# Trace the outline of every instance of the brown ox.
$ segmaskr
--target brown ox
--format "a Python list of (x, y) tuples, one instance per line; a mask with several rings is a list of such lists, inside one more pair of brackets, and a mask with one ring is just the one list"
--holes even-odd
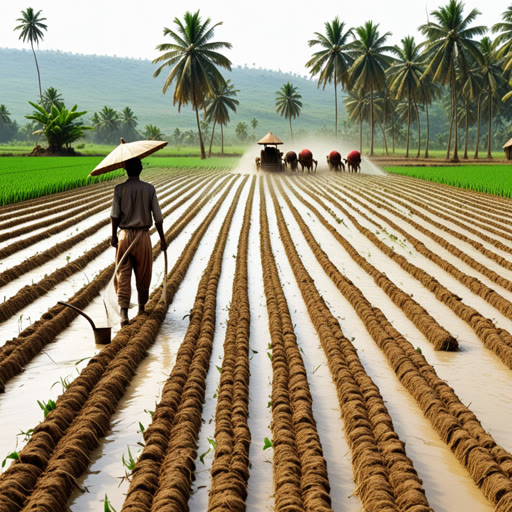
[(289, 164), (292, 171), (297, 171), (298, 167), (298, 163), (297, 154), (293, 151), (289, 151), (285, 154), (284, 161), (285, 167), (286, 169)]
[(347, 159), (344, 160), (347, 164), (347, 168), (349, 172), (353, 172), (357, 173), (360, 169), (361, 157), (359, 151), (353, 150), (347, 155)]
[(343, 170), (344, 172), (345, 168), (345, 167), (340, 153), (336, 151), (331, 151), (329, 155), (327, 157), (327, 161), (329, 169), (330, 170), (338, 171)]
[[(305, 167), (309, 172), (313, 172), (313, 170), (316, 172), (316, 168), (318, 163), (317, 161), (313, 159), (313, 156), (311, 151), (307, 149), (303, 149), (299, 154), (298, 159), (303, 173)], [(315, 164), (314, 170), (313, 168), (313, 162)]]

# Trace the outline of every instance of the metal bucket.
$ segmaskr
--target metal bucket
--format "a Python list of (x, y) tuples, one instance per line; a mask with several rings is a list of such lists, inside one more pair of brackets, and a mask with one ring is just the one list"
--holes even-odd
[(88, 320), (92, 327), (96, 344), (109, 344), (111, 341), (111, 327), (96, 327), (93, 321), (90, 317), (77, 307), (67, 303), (59, 301), (58, 304), (72, 308), (74, 310), (83, 316)]

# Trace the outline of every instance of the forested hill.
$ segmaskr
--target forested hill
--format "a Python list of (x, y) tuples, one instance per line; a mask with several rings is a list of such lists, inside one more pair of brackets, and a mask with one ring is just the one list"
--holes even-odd
[[(77, 104), (79, 109), (87, 111), (87, 119), (106, 105), (119, 111), (129, 105), (138, 118), (139, 129), (150, 123), (156, 125), (166, 134), (171, 134), (176, 127), (185, 130), (195, 127), (195, 116), (190, 106), (182, 107), (181, 114), (172, 104), (172, 86), (164, 96), (162, 90), (167, 74), (163, 73), (157, 78), (152, 77), (156, 67), (150, 60), (142, 60), (92, 55), (84, 55), (38, 50), (37, 54), (43, 90), (53, 86), (61, 93), (67, 107)], [(328, 86), (325, 91), (317, 87), (317, 82), (306, 77), (261, 69), (241, 68), (237, 67), (230, 72), (222, 70), (226, 79), (230, 79), (239, 92), (237, 98), (240, 102), (237, 113), (232, 115), (228, 133), (233, 133), (237, 122), (247, 122), (251, 133), (250, 119), (258, 119), (257, 135), (263, 135), (270, 130), (283, 137), (289, 132), (289, 123), (275, 112), (275, 93), (288, 81), (297, 86), (302, 98), (303, 105), (300, 117), (293, 121), (294, 134), (304, 131), (315, 133), (323, 127), (334, 128), (334, 97), (332, 86)], [(33, 112), (27, 101), (37, 101), (39, 94), (36, 68), (31, 50), (0, 49), (0, 104), (5, 104), (13, 119), (23, 126), (26, 122), (24, 115)], [(339, 104), (339, 120), (344, 118), (343, 105)]]

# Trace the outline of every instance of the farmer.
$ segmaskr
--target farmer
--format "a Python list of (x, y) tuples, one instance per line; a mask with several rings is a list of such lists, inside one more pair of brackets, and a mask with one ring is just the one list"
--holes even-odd
[[(121, 327), (129, 324), (128, 311), (131, 295), (131, 271), (134, 270), (138, 295), (139, 314), (144, 313), (145, 305), (148, 300), (152, 269), (152, 247), (149, 232), (154, 220), (157, 231), (160, 237), (160, 244), (163, 251), (168, 249), (163, 230), (163, 219), (154, 186), (139, 179), (142, 168), (142, 164), (139, 158), (133, 158), (126, 161), (124, 165), (129, 179), (115, 187), (111, 213), (112, 235), (111, 245), (116, 248), (116, 266), (129, 248), (129, 251), (114, 278), (114, 285), (117, 293), (121, 316)], [(119, 238), (117, 232), (120, 227)]]

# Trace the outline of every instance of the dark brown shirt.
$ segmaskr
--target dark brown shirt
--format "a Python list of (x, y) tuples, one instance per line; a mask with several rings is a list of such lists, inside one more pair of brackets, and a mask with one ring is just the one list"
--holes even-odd
[(115, 187), (111, 213), (112, 218), (120, 219), (119, 227), (122, 229), (148, 229), (152, 226), (154, 218), (155, 223), (162, 223), (162, 215), (154, 186), (146, 182), (141, 181), (138, 177), (129, 177), (127, 181)]

